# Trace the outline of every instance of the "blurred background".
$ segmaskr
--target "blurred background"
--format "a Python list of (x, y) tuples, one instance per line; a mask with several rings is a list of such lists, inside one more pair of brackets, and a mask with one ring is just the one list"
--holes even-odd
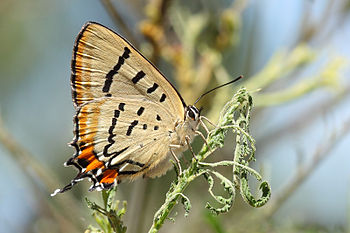
[[(187, 104), (191, 104), (204, 91), (241, 75), (246, 77), (237, 86), (220, 89), (198, 104), (204, 106), (204, 115), (216, 122), (220, 109), (233, 95), (238, 86), (245, 86), (252, 94), (255, 106), (252, 116), (251, 133), (256, 140), (257, 151), (254, 166), (272, 186), (271, 200), (263, 208), (255, 209), (243, 202), (239, 195), (229, 213), (213, 217), (204, 206), (210, 198), (205, 180), (198, 179), (185, 190), (193, 205), (189, 217), (184, 217), (183, 208), (179, 204), (171, 215), (176, 222), (168, 221), (159, 232), (350, 232), (350, 160), (349, 153), (350, 139), (349, 70), (350, 46), (350, 0), (236, 0), (202, 1), (162, 0), (145, 1), (89, 0), (62, 1), (54, 0), (0, 0), (0, 168), (0, 216), (1, 232), (84, 232), (90, 224), (96, 226), (84, 198), (101, 202), (100, 192), (88, 192), (89, 181), (81, 182), (70, 191), (52, 198), (49, 194), (70, 181), (76, 173), (75, 169), (62, 167), (64, 162), (75, 152), (67, 144), (73, 137), (73, 109), (70, 90), (70, 63), (74, 41), (81, 27), (88, 21), (96, 21), (122, 34), (160, 68), (179, 90)], [(130, 232), (148, 232), (154, 214), (164, 201), (165, 194), (176, 173), (170, 170), (166, 176), (153, 180), (140, 180), (119, 185), (117, 198), (128, 202), (124, 223)], [(229, 134), (225, 146), (210, 157), (210, 162), (232, 158), (233, 139)], [(196, 139), (193, 147), (197, 151), (203, 142)], [(230, 169), (223, 172), (230, 176)]]

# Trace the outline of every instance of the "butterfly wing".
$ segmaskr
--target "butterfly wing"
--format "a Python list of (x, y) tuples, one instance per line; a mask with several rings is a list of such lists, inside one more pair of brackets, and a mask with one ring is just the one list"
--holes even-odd
[(78, 36), (74, 47), (72, 63), (72, 72), (71, 81), (73, 102), (77, 107), (91, 100), (102, 97), (121, 96), (125, 97), (142, 95), (151, 100), (171, 108), (174, 116), (183, 116), (185, 104), (182, 98), (176, 90), (154, 65), (153, 65), (127, 41), (122, 37), (109, 29), (97, 23), (88, 22), (82, 29)]
[(184, 109), (186, 105), (180, 95), (167, 79), (156, 68), (122, 37), (102, 25), (94, 23), (87, 23), (78, 35), (73, 52), (71, 81), (73, 102), (77, 110), (74, 120), (75, 124), (75, 137), (71, 145), (76, 148), (76, 154), (66, 162), (66, 165), (73, 165), (79, 169), (79, 173), (70, 184), (54, 193), (66, 191), (83, 178), (90, 177), (94, 184), (91, 189), (104, 189), (125, 178), (133, 178), (143, 174), (160, 164), (166, 167), (160, 171), (165, 172), (168, 165), (164, 163), (169, 150), (170, 141), (176, 122), (184, 120)]
[(157, 109), (157, 103), (152, 102), (144, 98), (138, 98), (128, 99), (117, 97), (110, 98), (104, 97), (86, 103), (80, 106), (75, 117), (75, 138), (71, 144), (77, 149), (76, 155), (67, 161), (66, 165), (75, 165), (80, 171), (78, 175), (73, 181), (74, 183), (85, 177), (90, 177), (94, 183), (91, 189), (100, 188), (107, 188), (111, 186), (115, 180), (119, 181), (126, 178), (133, 178), (142, 175), (166, 158), (170, 143), (169, 133), (173, 131), (173, 124), (167, 116), (168, 112), (164, 109), (160, 108)]

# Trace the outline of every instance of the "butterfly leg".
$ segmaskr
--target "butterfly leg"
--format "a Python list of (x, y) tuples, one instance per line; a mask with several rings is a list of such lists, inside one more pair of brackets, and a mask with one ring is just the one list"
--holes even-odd
[(205, 125), (204, 126), (203, 120), (205, 120), (214, 127), (217, 128), (218, 126), (212, 122), (206, 117), (204, 116), (200, 116), (200, 121), (203, 127), (206, 128), (207, 133), (208, 131), (208, 130)]
[(195, 159), (196, 161), (197, 159), (197, 158), (190, 143), (190, 141), (191, 141), (189, 136), (187, 135), (186, 134), (185, 139), (189, 149), (190, 150), (192, 154)]
[(181, 148), (181, 146), (179, 145), (170, 145), (169, 148), (170, 148), (170, 152), (175, 160), (179, 170), (179, 175), (183, 174), (182, 173), (182, 170), (180, 162), (176, 155), (172, 149), (175, 148)]
[(201, 121), (199, 121), (202, 126), (208, 135), (210, 132), (207, 127), (201, 119), (199, 120)]
[(195, 131), (195, 133), (201, 137), (207, 146), (210, 151), (211, 151), (211, 149), (206, 139), (203, 134), (199, 131)]

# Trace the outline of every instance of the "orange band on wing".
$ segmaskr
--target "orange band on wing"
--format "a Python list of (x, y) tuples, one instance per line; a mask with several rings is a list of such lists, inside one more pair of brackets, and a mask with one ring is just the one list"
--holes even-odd
[(79, 131), (78, 137), (79, 139), (77, 143), (79, 145), (80, 153), (77, 158), (79, 162), (78, 163), (85, 169), (85, 173), (98, 168), (104, 168), (104, 163), (98, 160), (95, 154), (94, 149), (94, 142), (96, 134), (96, 131), (98, 127), (98, 123), (99, 109), (92, 108), (88, 105), (81, 107), (78, 115)]
[(89, 33), (90, 33), (86, 27), (81, 36), (76, 42), (76, 47), (73, 54), (74, 60), (74, 64), (73, 62), (74, 67), (73, 69), (75, 72), (74, 76), (73, 85), (75, 88), (76, 95), (74, 100), (78, 106), (87, 101), (93, 99), (93, 95), (90, 90), (91, 85), (88, 84), (91, 82), (91, 72), (90, 70), (92, 66), (91, 60), (85, 55), (84, 51), (87, 46), (87, 41), (89, 41)]
[(86, 171), (84, 172), (87, 172), (91, 170), (93, 170), (97, 168), (104, 168), (104, 163), (95, 158), (86, 168)]
[(116, 170), (112, 169), (108, 169), (103, 172), (103, 176), (101, 180), (100, 179), (100, 183), (104, 183), (109, 184), (113, 183), (115, 179), (118, 175), (118, 172)]
[(93, 150), (93, 146), (90, 146), (88, 147), (82, 151), (78, 157), (80, 159), (84, 159), (90, 161), (94, 159), (90, 159), (90, 157), (94, 157)]
[[(98, 129), (98, 118), (100, 114), (100, 110), (96, 107), (90, 108), (90, 106), (88, 105), (82, 107), (79, 111), (78, 118), (79, 129), (78, 136), (79, 140), (78, 141), (78, 145), (80, 145), (80, 143), (92, 145), (95, 139), (96, 132)], [(93, 146), (90, 146), (92, 147), (88, 150), (93, 150)]]

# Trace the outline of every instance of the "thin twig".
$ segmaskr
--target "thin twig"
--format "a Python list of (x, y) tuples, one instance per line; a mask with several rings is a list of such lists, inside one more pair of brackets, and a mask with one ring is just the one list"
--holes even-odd
[(265, 134), (261, 139), (257, 140), (257, 147), (260, 147), (260, 150), (263, 150), (264, 146), (269, 144), (269, 142), (273, 142), (277, 140), (287, 133), (290, 135), (296, 133), (301, 130), (305, 129), (305, 127), (309, 125), (314, 121), (316, 117), (327, 111), (338, 104), (341, 101), (347, 98), (350, 94), (350, 86), (346, 86), (340, 94), (332, 98), (328, 98), (328, 99), (324, 101), (320, 101), (320, 103), (311, 107), (306, 109), (306, 110), (301, 112), (296, 118), (292, 119), (286, 124), (277, 130), (270, 133)]
[[(58, 186), (63, 186), (54, 176), (52, 171), (45, 168), (40, 161), (39, 161), (19, 143), (15, 140), (9, 132), (5, 128), (0, 114), (0, 142), (8, 151), (12, 158), (16, 161), (18, 165), (32, 184), (33, 189), (36, 193), (40, 193), (40, 195), (35, 195), (39, 200), (40, 198), (40, 203), (44, 203), (46, 205), (51, 207), (53, 203), (48, 199), (49, 193), (53, 191)], [(70, 195), (66, 195), (63, 197), (54, 199), (60, 207), (55, 209), (62, 212), (61, 214), (61, 218), (64, 222), (69, 223), (77, 229), (81, 229), (82, 227), (79, 221), (72, 221), (79, 216), (84, 216), (79, 210), (81, 209)], [(37, 180), (41, 180), (44, 185), (46, 196), (42, 191), (42, 187), (38, 186)], [(55, 208), (48, 208), (53, 216), (57, 217), (58, 215), (54, 212)]]
[(163, 25), (164, 28), (165, 25), (167, 20), (166, 18), (168, 11), (169, 8), (171, 4), (171, 0), (161, 0), (159, 10), (160, 8), (158, 19), (158, 23)]
[(350, 118), (345, 121), (340, 131), (334, 130), (328, 138), (318, 146), (314, 153), (312, 157), (312, 161), (308, 164), (301, 166), (296, 170), (296, 174), (284, 189), (280, 193), (275, 195), (275, 198), (271, 200), (266, 212), (265, 213), (266, 218), (271, 218), (274, 214), (285, 202), (300, 186), (326, 157), (331, 155), (330, 151), (343, 139), (350, 129)]
[(126, 23), (110, 0), (100, 0), (103, 5), (110, 16), (116, 25), (121, 27), (122, 31), (125, 33), (125, 37), (129, 40), (127, 41), (131, 41), (134, 46), (139, 47), (139, 45), (138, 41), (131, 30), (130, 29), (130, 28)]
[[(346, 8), (346, 1), (328, 1), (321, 14), (320, 18), (321, 19), (314, 23), (310, 20), (311, 17), (310, 12), (312, 12), (311, 6), (305, 9), (300, 21), (301, 23), (301, 27), (299, 35), (296, 41), (295, 40), (295, 45), (302, 43), (306, 43), (313, 42), (317, 37), (317, 43), (320, 44), (328, 39), (333, 35), (335, 30), (339, 30), (343, 25), (346, 20), (343, 19), (348, 16), (344, 11)], [(334, 25), (338, 25), (335, 27), (329, 27), (330, 22)], [(329, 20), (333, 14), (335, 16), (333, 21)], [(305, 5), (310, 5), (310, 2), (305, 2)]]
[(158, 0), (156, 1), (151, 1), (147, 4), (145, 8), (149, 10), (147, 11), (153, 13), (145, 14), (148, 16), (144, 21), (140, 23), (140, 30), (144, 37), (148, 40), (152, 47), (152, 52), (149, 58), (156, 66), (161, 56), (162, 50), (165, 50), (164, 47), (171, 47), (167, 41), (167, 39), (165, 35), (167, 22), (168, 22), (168, 10), (171, 4), (171, 0)]
[(260, 174), (258, 173), (253, 169), (248, 166), (246, 166), (235, 161), (227, 161), (223, 160), (223, 161), (211, 163), (199, 162), (198, 164), (202, 166), (214, 167), (221, 166), (232, 166), (234, 165), (246, 170), (247, 171), (252, 174), (260, 181), (262, 178)]

